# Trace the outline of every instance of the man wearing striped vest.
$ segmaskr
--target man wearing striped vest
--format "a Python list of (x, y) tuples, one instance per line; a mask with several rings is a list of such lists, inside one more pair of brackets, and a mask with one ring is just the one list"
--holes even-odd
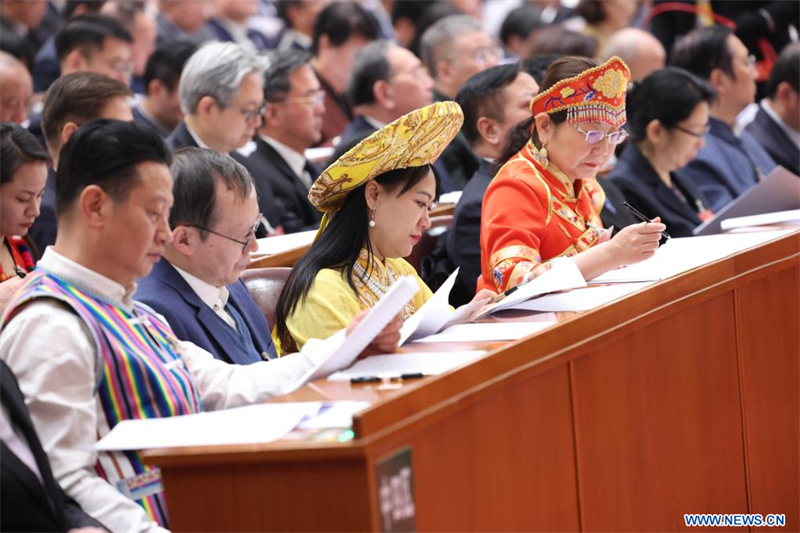
[[(145, 305), (131, 300), (138, 279), (148, 273), (159, 259), (171, 234), (168, 221), (172, 200), (171, 154), (157, 133), (142, 125), (104, 119), (87, 122), (71, 138), (62, 149), (56, 182), (56, 210), (59, 229), (55, 246), (48, 247), (37, 268), (7, 306), (0, 321), (0, 356), (15, 373), (58, 484), (88, 513), (111, 531), (163, 532), (168, 524), (159, 470), (144, 464), (138, 452), (104, 453), (94, 452), (94, 444), (121, 420), (174, 416), (253, 403), (287, 392), (346, 342), (344, 330), (325, 341), (310, 342), (301, 353), (246, 366), (226, 364), (192, 343), (178, 341), (168, 323)], [(400, 336), (395, 321), (383, 334)]]

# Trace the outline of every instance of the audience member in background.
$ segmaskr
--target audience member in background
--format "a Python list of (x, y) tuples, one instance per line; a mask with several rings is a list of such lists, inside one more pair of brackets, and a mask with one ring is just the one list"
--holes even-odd
[[(95, 444), (121, 420), (175, 416), (262, 402), (296, 388), (298, 382), (348, 341), (344, 331), (323, 342), (309, 343), (302, 352), (273, 361), (244, 366), (225, 364), (194, 344), (180, 341), (165, 320), (147, 306), (131, 300), (138, 279), (148, 274), (158, 260), (171, 233), (168, 218), (172, 202), (171, 151), (153, 130), (129, 121), (97, 120), (84, 125), (65, 145), (59, 167), (57, 199), (60, 231), (55, 246), (48, 249), (27, 281), (9, 302), (0, 324), (0, 356), (16, 375), (41, 442), (48, 455), (56, 480), (84, 511), (110, 530), (163, 533), (168, 524), (163, 489), (152, 467), (146, 465), (138, 452), (96, 452)], [(395, 350), (399, 334), (397, 322), (384, 330), (386, 350)], [(145, 483), (147, 492), (128, 489)], [(128, 377), (136, 374), (135, 385)]]
[(512, 58), (517, 58), (524, 57), (527, 53), (528, 43), (533, 37), (537, 31), (546, 26), (542, 18), (542, 11), (538, 6), (526, 3), (510, 11), (503, 22), (500, 31), (500, 39), (507, 52), (506, 55)]
[(28, 110), (33, 92), (32, 79), (28, 70), (22, 62), (8, 53), (0, 51), (0, 121), (21, 124), (28, 120)]
[(678, 41), (672, 52), (672, 64), (684, 69), (709, 82), (718, 95), (710, 107), (709, 133), (706, 137), (706, 144), (699, 151), (697, 157), (677, 173), (692, 179), (709, 203), (708, 207), (716, 212), (757, 182), (775, 167), (775, 162), (759, 143), (747, 132), (735, 132), (734, 127), (737, 115), (755, 99), (756, 89), (754, 64), (746, 48), (730, 29), (720, 26), (694, 30)]
[(197, 48), (189, 41), (178, 41), (157, 49), (149, 59), (146, 67), (143, 81), (146, 89), (146, 93), (139, 103), (133, 107), (133, 119), (152, 127), (165, 139), (169, 136), (181, 120), (183, 116), (179, 94), (179, 81), (185, 64)]
[[(0, 528), (4, 531), (43, 531), (83, 533), (102, 533), (106, 531), (100, 524), (86, 514), (75, 501), (67, 496), (55, 480), (47, 455), (37, 435), (22, 393), (14, 374), (4, 362), (0, 360), (0, 434), (2, 441), (0, 459), (0, 506), (4, 510), (0, 516)], [(32, 137), (33, 142), (38, 145), (38, 141)]]
[(44, 41), (34, 31), (43, 20), (47, 12), (48, 0), (3, 0), (0, 4), (0, 34), (9, 34), (15, 37), (22, 46), (24, 57), (23, 61), (29, 64), (33, 64), (33, 59)]
[(604, 59), (617, 56), (624, 60), (631, 70), (631, 78), (633, 82), (639, 81), (665, 66), (666, 53), (660, 42), (649, 33), (637, 28), (624, 28), (613, 34), (607, 42), (604, 51)]
[(575, 8), (574, 13), (577, 17), (564, 22), (565, 28), (582, 33), (597, 40), (598, 45), (597, 56), (604, 56), (606, 43), (611, 36), (617, 31), (630, 26), (637, 14), (638, 0), (580, 0)]
[(322, 138), (318, 144), (331, 145), (336, 137), (340, 136), (353, 116), (345, 92), (356, 52), (378, 37), (377, 26), (372, 16), (360, 5), (351, 1), (333, 2), (320, 12), (314, 27), (311, 64), (325, 94), (325, 113), (323, 119)]
[(376, 41), (369, 44), (357, 53), (354, 66), (349, 80), (347, 93), (356, 115), (342, 135), (343, 139), (364, 131), (372, 132), (414, 110), (431, 104), (433, 100), (433, 81), (418, 58), (409, 51), (388, 41)]
[(55, 207), (55, 172), (58, 166), (61, 148), (80, 126), (94, 118), (110, 118), (120, 120), (133, 120), (128, 100), (131, 95), (130, 89), (122, 83), (100, 74), (84, 72), (62, 76), (53, 84), (45, 95), (42, 119), (42, 125), (47, 147), (53, 163), (47, 177), (47, 183), (41, 204), (41, 213), (29, 232), (40, 252), (44, 253), (46, 247), (55, 243), (57, 230)]
[(236, 364), (249, 364), (264, 360), (275, 359), (278, 355), (271, 338), (271, 327), (239, 277), (250, 261), (250, 253), (257, 249), (255, 231), (261, 220), (255, 187), (247, 170), (228, 156), (214, 151), (197, 148), (183, 148), (175, 154), (172, 167), (174, 203), (168, 217), (172, 233), (164, 248), (163, 258), (155, 264), (151, 273), (139, 282), (134, 299), (148, 305), (165, 318), (179, 339), (191, 342), (223, 361)]
[(62, 76), (77, 72), (97, 72), (128, 85), (133, 71), (131, 46), (134, 41), (129, 31), (117, 21), (107, 16), (88, 13), (71, 18), (61, 27), (56, 35), (55, 42), (57, 56), (60, 64)]
[[(479, 22), (466, 15), (456, 15), (442, 19), (428, 29), (422, 37), (421, 46), (421, 58), (434, 80), (434, 97), (435, 101), (453, 100), (465, 81), (473, 75), (497, 64), (502, 55), (502, 51), (482, 29)], [(442, 163), (449, 175), (449, 187), (454, 190), (461, 190), (479, 166), (479, 162), (470, 149), (463, 135), (459, 135), (441, 157)], [(443, 183), (443, 190), (447, 192), (448, 186)]]
[(391, 20), (397, 45), (410, 49), (417, 36), (416, 33), (417, 23), (427, 9), (437, 2), (434, 0), (396, 0), (392, 3), (391, 10)]
[(759, 109), (753, 121), (744, 129), (759, 142), (776, 162), (797, 175), (800, 174), (800, 44), (796, 43), (786, 47), (780, 54), (769, 77), (766, 87), (766, 98), (761, 101)]
[(462, 113), (454, 102), (443, 102), (415, 111), (360, 141), (338, 145), (335, 156), (336, 160), (317, 180), (309, 195), (316, 207), (325, 213), (319, 235), (309, 250), (296, 264), (280, 296), (276, 313), (277, 335), (283, 348), (294, 345), (302, 347), (312, 339), (327, 338), (361, 311), (371, 308), (401, 275), (415, 276), (420, 289), (402, 311), (402, 320), (406, 320), (432, 296), (431, 291), (417, 275), (413, 267), (401, 258), (409, 255), (424, 230), (430, 227), (429, 210), (435, 198), (436, 184), (430, 165), (455, 135), (462, 122)]
[(314, 26), (320, 12), (329, 4), (329, 0), (275, 0), (278, 16), (285, 22), (285, 28), (278, 37), (276, 49), (281, 50), (292, 49), (311, 52), (314, 32)]
[(461, 305), (471, 300), (476, 292), (477, 279), (481, 276), (481, 253), (480, 242), (481, 210), (484, 194), (496, 170), (494, 160), (500, 156), (507, 141), (507, 134), (514, 127), (530, 117), (529, 105), (538, 90), (538, 85), (530, 75), (520, 69), (520, 65), (516, 63), (494, 66), (473, 76), (463, 85), (456, 98), (464, 113), (464, 123), (461, 130), (475, 155), (481, 159), (480, 167), (468, 182), (456, 207), (451, 228), (447, 233), (446, 246), (448, 256), (460, 271), (449, 300), (455, 305)]
[(271, 58), (271, 64), (264, 77), (264, 96), (266, 103), (262, 124), (255, 137), (255, 149), (246, 158), (239, 154), (232, 154), (250, 171), (259, 194), (259, 206), (262, 212), (269, 217), (271, 207), (266, 202), (272, 193), (284, 210), (282, 219), (270, 222), (274, 225), (281, 225), (286, 232), (314, 229), (318, 226), (321, 216), (308, 199), (309, 188), (319, 173), (319, 169), (305, 157), (305, 151), (319, 142), (322, 135), (322, 120), (324, 112), (324, 93), (309, 63), (309, 54), (298, 50), (277, 51)]
[(540, 84), (549, 66), (557, 59), (564, 56), (560, 54), (539, 54), (520, 61), (521, 65), (521, 69), (531, 75), (538, 84)]
[(271, 48), (271, 44), (265, 35), (255, 29), (248, 27), (248, 19), (256, 14), (258, 9), (258, 0), (215, 0), (216, 16), (208, 22), (209, 26), (215, 34), (217, 40), (224, 42), (234, 42), (251, 51), (261, 51)]
[(132, 75), (130, 85), (133, 91), (138, 94), (144, 94), (146, 90), (143, 79), (146, 66), (148, 60), (155, 50), (156, 46), (157, 31), (155, 18), (147, 11), (143, 0), (112, 0), (104, 5), (102, 12), (115, 19), (125, 26), (132, 36), (131, 51)]
[(506, 162), (492, 180), (485, 194), (481, 217), (481, 276), (477, 287), (504, 291), (527, 282), (549, 268), (548, 260), (569, 256), (586, 279), (590, 280), (609, 270), (646, 259), (654, 254), (665, 226), (657, 220), (626, 227), (611, 239), (607, 238), (599, 214), (605, 202), (603, 191), (593, 179), (613, 154), (613, 147), (625, 139), (625, 94), (630, 74), (624, 63), (616, 57), (599, 66), (589, 58), (563, 57), (552, 64), (540, 85), (540, 91), (530, 104), (531, 118), (511, 130), (508, 143), (497, 163)]
[(561, 56), (565, 55), (587, 57), (596, 57), (599, 44), (595, 38), (567, 29), (561, 24), (554, 24), (543, 28), (533, 34), (528, 43), (527, 53), (523, 57), (531, 58), (536, 56), (555, 54)]
[(436, 23), (445, 18), (457, 15), (467, 15), (451, 3), (446, 1), (438, 1), (427, 7), (417, 21), (415, 29), (415, 38), (409, 49), (417, 56), (421, 57), (422, 38), (427, 30)]
[(216, 34), (206, 25), (212, 13), (213, 6), (210, 0), (159, 0), (159, 13), (157, 17), (157, 47), (179, 40), (188, 40), (198, 46), (214, 39)]
[(693, 160), (703, 145), (709, 119), (709, 107), (714, 98), (713, 89), (704, 81), (680, 69), (669, 67), (652, 74), (633, 87), (627, 94), (628, 129), (630, 139), (609, 176), (635, 208), (650, 218), (660, 217), (672, 237), (690, 237), (695, 227), (712, 216), (701, 193), (691, 180), (674, 172)]
[(0, 311), (4, 308), (9, 297), (22, 283), (22, 279), (33, 270), (38, 254), (27, 235), (30, 228), (40, 212), (40, 205), (46, 182), (49, 156), (36, 139), (24, 127), (8, 122), (1, 122), (0, 127), (0, 155), (2, 162), (0, 169)]
[[(61, 74), (61, 69), (55, 47), (55, 38), (57, 32), (47, 39), (36, 55), (34, 67), (32, 72), (34, 80), (34, 89), (36, 93), (44, 93), (49, 87)], [(86, 13), (98, 13), (107, 0), (67, 0), (64, 6), (63, 16), (64, 24), (73, 17)]]

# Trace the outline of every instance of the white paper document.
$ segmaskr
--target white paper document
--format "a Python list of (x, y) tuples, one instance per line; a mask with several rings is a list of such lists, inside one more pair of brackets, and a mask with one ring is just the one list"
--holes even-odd
[(454, 342), (481, 342), (504, 341), (517, 340), (556, 324), (556, 320), (551, 322), (500, 322), (469, 324), (456, 325), (448, 328), (440, 333), (420, 339), (416, 342), (423, 343)]
[(777, 224), (791, 224), (796, 225), (800, 224), (800, 210), (790, 210), (750, 216), (726, 219), (721, 222), (721, 229), (724, 231), (737, 228)]
[(671, 239), (658, 249), (654, 256), (640, 263), (612, 270), (590, 281), (589, 284), (629, 282), (658, 281), (690, 270), (711, 262), (719, 260), (731, 255), (762, 244), (788, 234), (795, 230), (780, 230), (751, 233), (715, 235), (697, 237), (675, 238)]
[(599, 286), (592, 286), (559, 293), (550, 294), (515, 305), (512, 309), (542, 312), (557, 312), (584, 311), (596, 308), (640, 290), (655, 282), (642, 282), (640, 283), (628, 283)]
[(479, 314), (477, 318), (484, 317), (501, 310), (511, 308), (530, 299), (544, 294), (587, 286), (586, 282), (574, 262), (568, 258), (557, 258), (552, 260), (550, 269), (536, 278), (521, 286), (513, 293), (496, 303), (485, 307)]
[(328, 379), (332, 381), (347, 381), (353, 378), (375, 377), (382, 378), (397, 378), (404, 374), (438, 375), (471, 362), (482, 356), (486, 352), (480, 351), (469, 351), (465, 352), (425, 352), (393, 354), (373, 356), (359, 361), (349, 368), (330, 375)]
[(311, 230), (302, 232), (265, 238), (257, 239), (258, 249), (250, 255), (253, 257), (260, 257), (273, 255), (312, 244), (316, 234), (316, 230)]
[(317, 430), (335, 428), (348, 428), (352, 427), (353, 419), (354, 415), (366, 409), (370, 406), (370, 402), (360, 401), (338, 401), (336, 402), (325, 402), (321, 407), (318, 413), (314, 416), (304, 418), (297, 426), (298, 429), (312, 429)]
[(462, 195), (463, 191), (452, 191), (450, 192), (441, 194), (439, 198), (439, 205), (452, 204), (457, 204), (460, 199)]

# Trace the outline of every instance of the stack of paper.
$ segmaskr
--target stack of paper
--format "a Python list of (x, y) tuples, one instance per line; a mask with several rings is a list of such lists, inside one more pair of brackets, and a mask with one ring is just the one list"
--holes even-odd
[(416, 342), (424, 343), (441, 342), (488, 342), (517, 340), (556, 324), (557, 320), (549, 322), (497, 322), (455, 325), (447, 328), (443, 332), (420, 339)]
[(327, 378), (332, 381), (347, 381), (354, 378), (374, 377), (383, 378), (397, 378), (406, 374), (438, 375), (471, 362), (482, 356), (486, 352), (480, 351), (470, 351), (466, 352), (443, 352), (390, 354), (374, 356), (358, 361), (350, 368), (334, 373)]
[(721, 229), (724, 231), (737, 228), (776, 224), (787, 225), (795, 225), (800, 224), (800, 210), (790, 210), (757, 215), (726, 219), (721, 222)]
[(301, 247), (310, 245), (313, 241), (316, 234), (315, 230), (308, 231), (259, 239), (258, 240), (258, 249), (250, 255), (253, 257), (260, 257), (273, 255)]
[(643, 282), (639, 283), (627, 283), (581, 288), (565, 292), (551, 294), (527, 301), (511, 307), (515, 309), (542, 312), (573, 312), (591, 310), (638, 291), (652, 284), (654, 282)]

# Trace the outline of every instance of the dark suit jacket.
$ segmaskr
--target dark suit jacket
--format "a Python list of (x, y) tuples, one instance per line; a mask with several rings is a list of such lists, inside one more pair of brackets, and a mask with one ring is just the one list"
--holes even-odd
[[(262, 51), (274, 48), (274, 43), (263, 34), (253, 29), (248, 29), (247, 34), (248, 37), (258, 51)], [(212, 19), (207, 23), (207, 27), (215, 34), (217, 40), (221, 42), (235, 42), (232, 35), (228, 31), (217, 19)]]
[[(265, 197), (265, 190), (271, 190), (280, 202), (283, 208), (296, 216), (295, 220), (291, 222), (283, 221), (284, 228), (288, 233), (316, 228), (319, 224), (322, 215), (311, 203), (308, 199), (308, 190), (277, 151), (260, 137), (255, 138), (257, 149), (247, 157), (240, 160), (250, 172), (256, 184), (260, 197)], [(313, 181), (318, 176), (319, 172), (312, 164), (309, 170)], [(266, 216), (265, 206), (262, 210)]]
[(28, 235), (35, 243), (40, 253), (44, 253), (46, 247), (55, 243), (57, 232), (57, 224), (55, 212), (55, 171), (49, 166), (48, 171), (46, 184), (40, 206), (40, 213), (29, 230)]
[(603, 225), (606, 228), (614, 227), (614, 234), (618, 233), (623, 227), (640, 222), (622, 205), (626, 199), (622, 192), (609, 178), (597, 176), (596, 180), (603, 190), (606, 197), (605, 203), (600, 214)]
[[(441, 163), (448, 174), (449, 188), (442, 191), (447, 192), (450, 190), (463, 190), (469, 180), (477, 171), (480, 165), (480, 160), (475, 156), (462, 132), (459, 132), (450, 144), (444, 151), (438, 161)], [(435, 91), (435, 101), (444, 101), (449, 99)]]
[(800, 176), (800, 148), (792, 142), (790, 138), (763, 108), (760, 106), (754, 120), (744, 129), (761, 144), (777, 163), (795, 174)]
[(198, 146), (188, 129), (184, 121), (181, 121), (167, 138), (166, 143), (174, 150), (186, 147), (198, 147)]
[(652, 218), (660, 216), (662, 221), (667, 227), (667, 232), (674, 237), (692, 236), (692, 230), (701, 223), (697, 212), (704, 209), (705, 202), (699, 190), (691, 180), (672, 173), (673, 182), (687, 199), (688, 204), (660, 179), (650, 163), (633, 143), (629, 143), (626, 147), (613, 170), (609, 174), (610, 179), (621, 190), (625, 197), (634, 207), (645, 215)]
[[(148, 276), (139, 281), (134, 299), (146, 304), (165, 317), (178, 338), (191, 342), (210, 352), (216, 358), (229, 363), (238, 364), (251, 364), (262, 360), (246, 350), (237, 332), (222, 320), (209, 306), (205, 304), (184, 279), (166, 259), (161, 259)], [(270, 328), (263, 314), (248, 292), (243, 282), (240, 280), (228, 287), (230, 292), (229, 303), (237, 309), (247, 325), (257, 350), (261, 353), (275, 354), (270, 332)]]
[(371, 133), (375, 131), (375, 128), (361, 115), (357, 115), (347, 126), (341, 136), (343, 142), (357, 135), (367, 132)]
[(480, 236), (482, 203), (484, 195), (493, 177), (492, 164), (482, 160), (479, 169), (468, 182), (456, 207), (453, 219), (453, 223), (447, 234), (446, 246), (448, 255), (456, 267), (460, 268), (456, 283), (451, 294), (451, 302), (458, 304), (467, 303), (475, 295), (477, 280), (481, 273), (481, 257)]
[(42, 478), (42, 482), (31, 469), (15, 455), (5, 442), (0, 441), (0, 506), (0, 530), (5, 531), (66, 531), (72, 528), (93, 526), (102, 527), (98, 522), (84, 513), (75, 501), (68, 497), (54, 479), (48, 460), (36, 433), (16, 379), (6, 363), (0, 360), (0, 397), (3, 406), (7, 411), (11, 425), (22, 433), (32, 453)]
[(36, 55), (33, 72), (34, 93), (45, 92), (54, 81), (60, 77), (60, 65), (56, 53), (54, 42), (56, 36), (51, 36), (43, 45)]
[(317, 146), (331, 146), (334, 139), (342, 134), (352, 118), (352, 111), (346, 99), (343, 95), (336, 94), (332, 87), (319, 75), (321, 74), (314, 72), (318, 79), (325, 94), (325, 112), (323, 117), (322, 138)]

